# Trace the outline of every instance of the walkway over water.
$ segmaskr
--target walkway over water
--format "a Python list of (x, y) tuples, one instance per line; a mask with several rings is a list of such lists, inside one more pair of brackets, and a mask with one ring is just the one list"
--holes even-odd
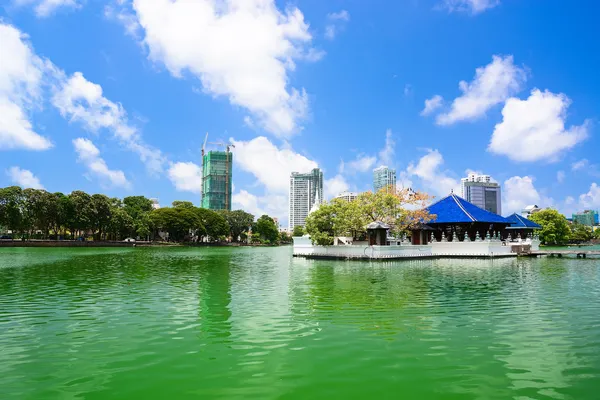
[(600, 250), (542, 250), (533, 252), (528, 255), (537, 257), (538, 256), (562, 257), (563, 255), (567, 256), (568, 255), (574, 255), (578, 258), (586, 258), (589, 256), (600, 256)]

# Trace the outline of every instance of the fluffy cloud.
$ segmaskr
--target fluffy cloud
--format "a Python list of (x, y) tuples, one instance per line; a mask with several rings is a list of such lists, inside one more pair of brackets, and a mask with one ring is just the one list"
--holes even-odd
[(423, 116), (427, 116), (431, 114), (443, 105), (443, 97), (439, 95), (435, 95), (431, 98), (425, 100), (424, 104), (424, 108), (419, 115)]
[(495, 55), (490, 64), (476, 69), (475, 77), (471, 82), (461, 81), (459, 87), (463, 94), (452, 102), (450, 110), (437, 116), (436, 121), (438, 125), (449, 125), (461, 121), (474, 120), (483, 116), (492, 107), (503, 102), (511, 96), (519, 92), (528, 75), (525, 70), (514, 65), (512, 56), (503, 57)]
[(110, 170), (104, 160), (100, 156), (100, 151), (90, 140), (83, 138), (78, 138), (72, 141), (75, 149), (75, 150), (78, 155), (78, 161), (85, 165), (89, 171), (91, 173), (102, 180), (100, 181), (109, 183), (111, 186), (129, 188), (130, 184), (125, 175), (121, 170)]
[(325, 180), (324, 185), (324, 192), (325, 200), (329, 200), (343, 192), (349, 190), (349, 185), (345, 179), (342, 175), (338, 174), (332, 178)]
[(46, 150), (53, 146), (48, 139), (35, 132), (27, 115), (27, 110), (40, 101), (40, 88), (43, 74), (46, 67), (44, 61), (35, 55), (31, 47), (26, 41), (27, 37), (14, 27), (4, 24), (0, 24), (0, 79), (0, 150), (7, 149)]
[(295, 152), (290, 148), (279, 148), (269, 141), (266, 137), (261, 136), (248, 141), (241, 141), (231, 140), (235, 146), (234, 153), (234, 162), (242, 169), (254, 175), (259, 183), (263, 184), (268, 191), (276, 193), (288, 193), (289, 189), (289, 181), (291, 172), (308, 172), (318, 167), (318, 164), (302, 155)]
[(178, 162), (170, 165), (167, 173), (169, 178), (176, 188), (178, 190), (191, 192), (196, 194), (200, 194), (202, 189), (202, 168), (196, 164), (191, 162)]
[(233, 209), (242, 209), (252, 214), (257, 218), (265, 214), (279, 219), (280, 224), (287, 219), (288, 209), (288, 200), (287, 196), (280, 195), (270, 196), (257, 196), (245, 190), (241, 190), (232, 196)]
[(13, 183), (24, 188), (40, 189), (44, 189), (44, 188), (40, 181), (31, 171), (17, 167), (18, 166), (14, 166), (9, 168), (6, 172), (10, 179)]
[(386, 132), (385, 143), (384, 147), (380, 150), (379, 155), (379, 163), (382, 164), (393, 165), (394, 163), (395, 147), (396, 143), (393, 136), (391, 129), (387, 129)]
[(442, 7), (446, 9), (450, 12), (466, 12), (470, 13), (474, 15), (495, 7), (500, 4), (500, 0), (443, 0)]
[(378, 159), (374, 156), (372, 156), (361, 154), (355, 159), (351, 161), (347, 162), (343, 162), (340, 168), (340, 172), (348, 171), (351, 172), (366, 172), (372, 169)]
[(332, 13), (328, 14), (327, 19), (328, 17), (329, 23), (325, 29), (325, 38), (329, 40), (333, 40), (336, 36), (339, 31), (343, 26), (343, 23), (350, 21), (350, 16), (349, 11), (343, 10), (336, 13)]
[(68, 8), (79, 8), (81, 5), (79, 1), (75, 0), (14, 0), (15, 4), (19, 6), (24, 5), (33, 5), (35, 13), (38, 17), (46, 17), (54, 13), (58, 9), (63, 7)]
[(441, 169), (444, 162), (443, 157), (439, 151), (430, 149), (427, 154), (419, 159), (418, 164), (410, 163), (407, 168), (406, 175), (402, 178), (405, 180), (411, 176), (418, 177), (429, 191), (436, 195), (445, 196), (449, 194), (453, 191), (458, 192), (460, 186), (459, 181), (451, 177), (448, 172)]
[(592, 183), (588, 192), (583, 194), (579, 196), (579, 202), (583, 209), (588, 209), (592, 208), (595, 209), (600, 208), (600, 187), (597, 183)]
[(585, 168), (588, 166), (589, 162), (587, 159), (583, 159), (576, 162), (571, 165), (571, 169), (574, 171), (577, 171)]
[(120, 104), (115, 103), (104, 97), (102, 87), (87, 80), (81, 72), (76, 72), (68, 79), (61, 79), (61, 83), (57, 86), (56, 91), (52, 99), (52, 104), (60, 111), (61, 115), (69, 120), (82, 123), (85, 128), (94, 132), (100, 129), (107, 129), (111, 131), (114, 137), (120, 141), (132, 151), (138, 154), (142, 162), (146, 164), (148, 170), (154, 173), (161, 172), (164, 161), (161, 152), (146, 145), (143, 141), (137, 129), (128, 122), (126, 112)]
[(570, 104), (570, 100), (563, 94), (554, 94), (546, 90), (542, 92), (535, 88), (527, 100), (512, 98), (507, 101), (502, 111), (503, 121), (496, 125), (489, 145), (488, 150), (494, 153), (504, 155), (515, 161), (526, 162), (536, 161), (544, 159), (554, 159), (560, 153), (573, 147), (588, 137), (588, 124), (587, 120), (583, 125), (565, 128), (566, 111)]
[(282, 137), (288, 137), (299, 130), (298, 122), (305, 117), (308, 107), (308, 99), (305, 89), (290, 88), (288, 72), (295, 69), (295, 59), (316, 60), (318, 52), (308, 49), (312, 38), (302, 12), (297, 8), (290, 6), (284, 13), (278, 9), (274, 0), (216, 1), (212, 0), (184, 1), (160, 0), (135, 0), (131, 6), (143, 33), (143, 42), (148, 49), (150, 59), (163, 64), (175, 77), (182, 77), (186, 71), (200, 79), (204, 91), (214, 96), (226, 96), (232, 104), (249, 110), (264, 129)]
[(503, 199), (502, 208), (505, 215), (511, 214), (514, 212), (520, 213), (521, 210), (528, 205), (535, 204), (541, 207), (546, 207), (553, 204), (553, 200), (549, 198), (542, 196), (538, 190), (534, 187), (534, 178), (529, 176), (513, 176), (505, 181), (503, 185)]

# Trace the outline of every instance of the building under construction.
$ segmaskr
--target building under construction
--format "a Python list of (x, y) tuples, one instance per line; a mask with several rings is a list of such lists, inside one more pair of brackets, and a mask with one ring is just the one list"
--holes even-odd
[(233, 155), (229, 149), (234, 145), (230, 145), (223, 143), (210, 143), (225, 147), (227, 151), (213, 151), (205, 152), (206, 140), (202, 149), (202, 199), (201, 204), (202, 208), (214, 210), (231, 210), (232, 186), (232, 175)]

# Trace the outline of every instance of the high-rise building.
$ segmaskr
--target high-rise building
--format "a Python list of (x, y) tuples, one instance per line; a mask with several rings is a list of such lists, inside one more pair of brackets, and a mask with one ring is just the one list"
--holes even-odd
[(339, 199), (341, 199), (350, 202), (355, 200), (358, 196), (358, 194), (354, 192), (350, 192), (346, 191), (339, 194), (339, 195), (334, 198)]
[(231, 210), (232, 186), (232, 175), (233, 155), (230, 151), (225, 152), (221, 151), (210, 151), (203, 155), (202, 184), (202, 200), (201, 204), (203, 208), (214, 210)]
[(464, 199), (473, 204), (490, 212), (500, 215), (501, 213), (501, 188), (499, 184), (493, 181), (489, 175), (480, 175), (472, 173), (466, 178), (461, 178), (461, 195)]
[(312, 209), (321, 204), (323, 197), (323, 173), (319, 168), (315, 168), (309, 173), (304, 173), (292, 172), (290, 179), (289, 204), (289, 231), (292, 232), (295, 226), (300, 226), (304, 227), (306, 218)]
[(386, 188), (387, 190), (389, 187), (394, 194), (396, 190), (396, 170), (389, 168), (386, 166), (381, 166), (373, 170), (373, 186), (375, 193), (382, 189)]
[(592, 227), (593, 226), (598, 224), (598, 212), (591, 210), (585, 210), (585, 211), (573, 214), (572, 215), (572, 222)]

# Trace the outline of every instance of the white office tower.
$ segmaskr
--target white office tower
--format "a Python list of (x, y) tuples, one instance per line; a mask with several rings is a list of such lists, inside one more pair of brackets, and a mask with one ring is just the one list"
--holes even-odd
[(344, 200), (348, 202), (350, 202), (356, 200), (358, 196), (358, 194), (354, 192), (350, 192), (346, 191), (341, 193), (337, 196), (334, 198)]
[(292, 172), (290, 179), (289, 204), (289, 231), (292, 232), (295, 226), (305, 226), (306, 218), (312, 210), (319, 206), (323, 198), (323, 174), (321, 170), (317, 168), (308, 173), (304, 173)]
[(489, 175), (481, 175), (472, 173), (466, 178), (461, 178), (461, 195), (464, 199), (473, 204), (490, 212), (501, 215), (501, 186), (493, 180)]
[(396, 170), (389, 168), (386, 166), (381, 166), (373, 170), (373, 182), (374, 192), (377, 192), (382, 189), (391, 187), (392, 194), (396, 192)]

